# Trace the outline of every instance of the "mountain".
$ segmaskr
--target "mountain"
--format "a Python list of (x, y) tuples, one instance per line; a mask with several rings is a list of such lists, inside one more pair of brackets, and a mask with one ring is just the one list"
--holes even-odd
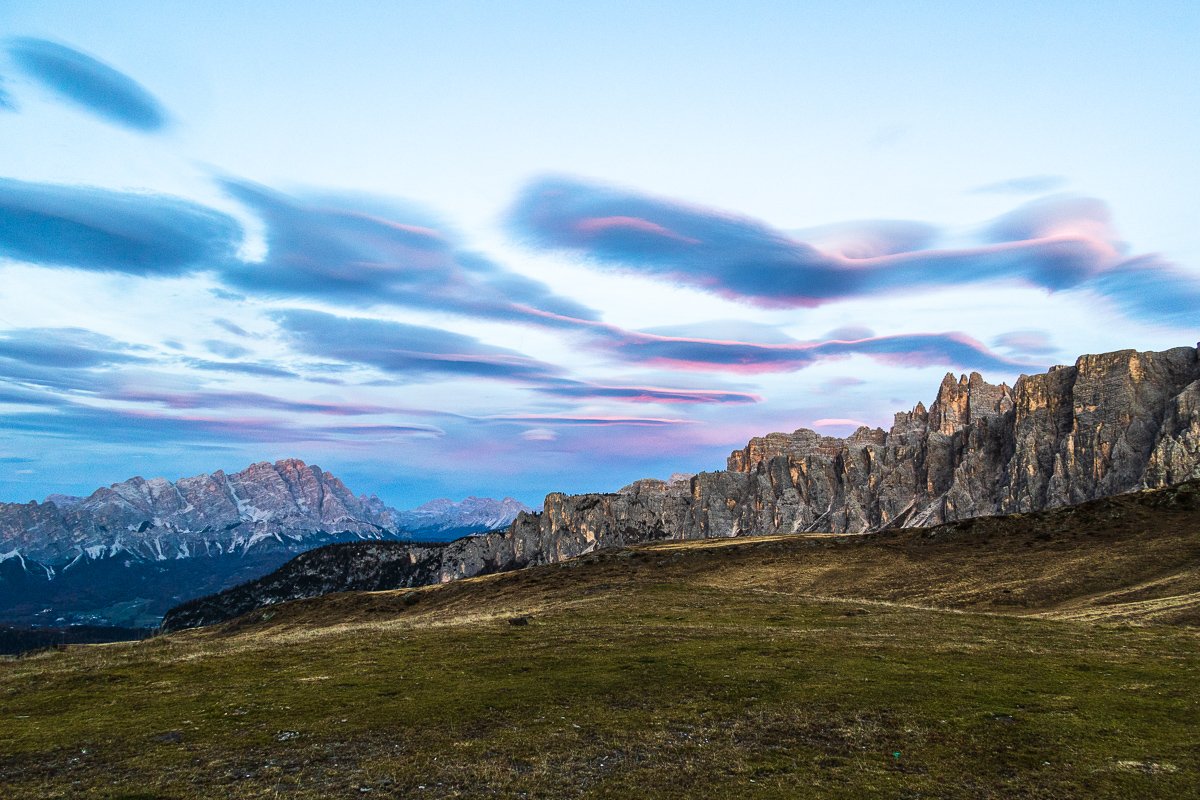
[(412, 586), (566, 560), (598, 549), (658, 540), (819, 531), (842, 533), (928, 526), (973, 517), (1039, 511), (1140, 489), (1164, 486), (1200, 476), (1200, 353), (1193, 347), (1158, 352), (1125, 351), (1080, 357), (1075, 364), (1018, 379), (1013, 387), (988, 384), (980, 375), (945, 377), (932, 404), (897, 414), (890, 430), (862, 428), (843, 440), (805, 430), (756, 438), (729, 456), (727, 469), (673, 481), (639, 480), (614, 494), (547, 495), (541, 514), (521, 513), (507, 531), (460, 540), (443, 547), (370, 545), (310, 553), (257, 583), (173, 610), (163, 621), (167, 630), (206, 624), (270, 603), (347, 589)]
[(471, 496), (457, 503), (445, 498), (436, 499), (408, 511), (396, 512), (396, 520), (399, 526), (414, 539), (446, 541), (464, 536), (502, 529), (510, 525), (520, 513), (533, 511), (529, 507), (510, 497), (499, 500)]
[(85, 558), (93, 559), (122, 553), (135, 558), (154, 561), (251, 551), (308, 549), (313, 542), (334, 533), (377, 539), (396, 536), (396, 515), (375, 498), (356, 498), (337, 477), (293, 458), (272, 463), (261, 462), (229, 476), (222, 471), (174, 481), (137, 477), (98, 490), (85, 499), (55, 497), (42, 504), (0, 504), (0, 557), (35, 561), (51, 568)]
[(298, 553), (325, 544), (350, 540), (406, 538), (396, 522), (396, 513), (375, 497), (355, 497), (337, 477), (296, 459), (288, 459), (273, 463), (257, 463), (238, 473), (216, 472), (175, 481), (137, 477), (99, 489), (86, 498), (52, 495), (44, 503), (0, 504), (0, 621), (41, 625), (70, 624), (154, 626), (169, 607), (191, 598), (227, 588), (270, 572)]
[(336, 476), (294, 458), (271, 463), (258, 463), (231, 475), (221, 471), (175, 481), (137, 477), (98, 490), (85, 498), (51, 494), (44, 503), (0, 503), (0, 621), (42, 625), (75, 624), (138, 626), (157, 625), (166, 609), (197, 596), (209, 594), (266, 574), (305, 550), (336, 542), (367, 540), (445, 539), (506, 526), (524, 507), (510, 499), (469, 498), (459, 504), (441, 500), (406, 513), (388, 507), (376, 496), (355, 496)]

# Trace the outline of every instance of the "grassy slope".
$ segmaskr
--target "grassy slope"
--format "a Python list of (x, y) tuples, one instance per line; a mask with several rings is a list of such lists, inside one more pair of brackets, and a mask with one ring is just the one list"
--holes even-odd
[[(312, 797), (385, 796), (670, 797), (1193, 797), (1200, 780), (1200, 630), (1187, 626), (1094, 624), (1095, 617), (1195, 623), (1200, 528), (1196, 494), (1176, 491), (1007, 522), (995, 520), (861, 539), (788, 537), (650, 546), (412, 592), (335, 595), (274, 608), (221, 626), (134, 644), (88, 646), (0, 664), (0, 783), (5, 797)], [(530, 617), (527, 627), (507, 624), (515, 613)]]

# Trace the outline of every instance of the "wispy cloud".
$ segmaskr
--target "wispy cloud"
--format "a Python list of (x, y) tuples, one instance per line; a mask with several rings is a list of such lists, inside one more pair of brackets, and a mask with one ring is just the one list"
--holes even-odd
[(545, 284), (506, 269), (481, 256), (458, 248), (452, 236), (416, 212), (357, 197), (340, 198), (331, 196), (308, 199), (289, 196), (243, 181), (225, 180), (225, 189), (265, 221), (268, 252), (262, 261), (232, 264), (222, 278), (240, 292), (281, 297), (308, 297), (358, 308), (389, 305), (457, 313), (469, 316), (556, 326), (558, 318), (596, 319), (595, 311), (551, 291)]
[(331, 416), (364, 416), (396, 413), (399, 409), (375, 405), (331, 402), (300, 401), (254, 392), (212, 391), (194, 392), (164, 392), (124, 388), (104, 395), (105, 399), (129, 403), (150, 404), (177, 410), (243, 408), (317, 414)]
[(247, 348), (237, 344), (223, 341), (210, 339), (203, 342), (204, 346), (207, 350), (215, 355), (225, 358), (232, 359), (237, 359), (249, 355), (252, 351)]
[(99, 392), (109, 385), (112, 368), (147, 361), (143, 349), (94, 332), (76, 328), (28, 328), (0, 331), (0, 381), (50, 389), (61, 392)]
[(1053, 345), (1048, 331), (1038, 330), (1019, 330), (1002, 333), (993, 339), (993, 346), (1007, 350), (1011, 353), (1035, 356), (1041, 356), (1053, 353), (1058, 349)]
[(339, 442), (348, 439), (372, 440), (382, 437), (439, 436), (444, 433), (439, 427), (425, 424), (306, 425), (267, 417), (233, 417), (217, 413), (182, 414), (73, 405), (55, 411), (11, 414), (5, 424), (11, 431), (78, 441), (117, 442), (132, 444), (164, 445), (197, 443), (238, 445), (247, 442), (293, 443), (308, 442)]
[(1057, 175), (1031, 175), (994, 182), (970, 189), (971, 193), (982, 194), (1001, 194), (1010, 195), (1046, 193), (1061, 190), (1067, 183), (1067, 178)]
[(293, 309), (275, 312), (273, 316), (296, 349), (309, 355), (373, 367), (387, 373), (408, 376), (430, 375), (487, 378), (528, 382), (558, 378), (560, 369), (510, 350), (486, 344), (472, 337), (436, 328), (377, 319), (344, 317), (313, 311)]
[(10, 359), (33, 365), (70, 369), (89, 368), (145, 360), (137, 352), (140, 348), (92, 331), (78, 328), (26, 328), (0, 331), (0, 358)]
[(124, 273), (139, 276), (176, 276), (199, 270), (216, 268), (231, 260), (241, 239), (241, 229), (231, 217), (204, 206), (164, 195), (119, 192), (95, 188), (30, 183), (0, 178), (0, 255), (44, 266)]
[(774, 344), (665, 336), (626, 331), (616, 332), (598, 344), (626, 361), (676, 369), (731, 372), (747, 374), (800, 370), (822, 361), (861, 355), (895, 366), (918, 367), (933, 365), (948, 365), (971, 369), (1010, 371), (1030, 364), (999, 356), (977, 341), (962, 333), (918, 333), (901, 335)]
[[(509, 214), (513, 230), (534, 246), (577, 252), (596, 264), (637, 272), (767, 308), (808, 307), (860, 297), (899, 294), (992, 281), (1015, 281), (1049, 290), (1084, 289), (1110, 296), (1129, 314), (1162, 320), (1165, 306), (1168, 320), (1187, 319), (1190, 299), (1200, 288), (1198, 281), (1151, 258), (1128, 258), (1103, 202), (1091, 198), (1051, 197), (1021, 207), (987, 225), (979, 246), (954, 249), (925, 249), (932, 232), (921, 227), (907, 228), (901, 223), (858, 224), (861, 241), (857, 244), (842, 231), (840, 243), (828, 251), (752, 219), (566, 178), (536, 181), (521, 196)], [(1148, 303), (1133, 293), (1135, 284), (1149, 285), (1160, 277), (1182, 290), (1175, 302), (1165, 294)]]
[(215, 324), (228, 332), (240, 337), (249, 337), (250, 335), (245, 329), (230, 320), (222, 318), (214, 319)]
[(1194, 330), (1200, 325), (1200, 282), (1194, 274), (1187, 273), (1155, 256), (1147, 256), (1131, 260), (1112, 270), (1098, 276), (1082, 288), (1108, 300), (1127, 316), (1144, 320), (1150, 323)]
[(5, 88), (5, 78), (0, 74), (0, 110), (14, 111), (16, 110), (16, 106), (10, 95), (8, 93)]
[(616, 415), (570, 415), (536, 414), (534, 415), (498, 415), (482, 418), (486, 421), (520, 424), (553, 424), (558, 426), (609, 427), (660, 427), (697, 424), (694, 420), (667, 418), (636, 417)]
[(167, 125), (166, 112), (152, 94), (127, 75), (96, 59), (66, 45), (34, 38), (17, 38), (10, 42), (8, 49), (15, 63), (27, 74), (62, 97), (109, 121), (143, 132), (157, 132)]
[(750, 393), (715, 390), (691, 389), (677, 389), (637, 386), (609, 386), (564, 380), (556, 384), (536, 387), (537, 392), (562, 398), (576, 400), (610, 400), (639, 403), (688, 404), (744, 404), (761, 402), (762, 397)]
[(216, 361), (194, 358), (187, 358), (182, 361), (190, 368), (210, 372), (221, 372), (262, 377), (296, 379), (301, 377), (300, 373), (272, 363), (237, 361)]

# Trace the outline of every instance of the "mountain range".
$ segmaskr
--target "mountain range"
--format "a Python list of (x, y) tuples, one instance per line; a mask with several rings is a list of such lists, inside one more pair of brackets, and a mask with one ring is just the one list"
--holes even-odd
[(173, 604), (263, 575), (297, 554), (322, 545), (343, 541), (446, 539), (502, 528), (527, 508), (510, 497), (500, 501), (473, 497), (458, 503), (440, 499), (408, 512), (387, 507), (377, 496), (355, 496), (336, 476), (294, 458), (273, 463), (262, 462), (230, 475), (220, 471), (174, 481), (137, 477), (99, 489), (86, 498), (52, 495), (42, 503), (0, 503), (0, 621), (29, 623), (152, 624)]
[(1074, 364), (1019, 378), (1013, 386), (988, 384), (979, 374), (945, 377), (932, 404), (896, 414), (890, 430), (861, 428), (844, 440), (803, 430), (756, 438), (730, 455), (724, 470), (667, 480), (638, 480), (615, 493), (547, 496), (541, 513), (521, 513), (507, 530), (438, 545), (377, 543), (315, 550), (252, 584), (186, 604), (168, 613), (162, 626), (168, 630), (213, 623), (264, 605), (346, 589), (417, 586), (566, 560), (604, 548), (665, 539), (683, 540), (756, 534), (815, 532), (854, 533), (929, 526), (976, 517), (1040, 511), (1200, 477), (1200, 354), (1196, 348), (1182, 347), (1160, 352), (1121, 351), (1080, 357)]

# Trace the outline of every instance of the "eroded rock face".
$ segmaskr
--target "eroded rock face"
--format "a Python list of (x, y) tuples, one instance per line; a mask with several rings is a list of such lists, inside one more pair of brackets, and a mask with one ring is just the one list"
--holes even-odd
[(304, 554), (257, 586), (250, 584), (170, 613), (163, 625), (173, 629), (218, 621), (265, 604), (353, 588), (394, 588), (440, 582), (576, 557), (594, 549), (662, 539), (685, 539), (805, 531), (860, 532), (898, 526), (928, 526), (963, 518), (1039, 510), (1200, 477), (1200, 359), (1195, 348), (1178, 348), (1162, 352), (1124, 351), (1080, 358), (1075, 365), (1019, 378), (1013, 387), (989, 384), (978, 374), (945, 378), (932, 405), (897, 414), (890, 430), (862, 428), (843, 440), (804, 430), (758, 437), (730, 455), (726, 470), (669, 481), (639, 480), (613, 494), (547, 495), (542, 514), (521, 513), (507, 530), (461, 540), (442, 547), (378, 546), (356, 566), (353, 553), (336, 548)]
[(1192, 347), (1156, 353), (1119, 352), (1080, 358), (1075, 365), (1019, 379), (1014, 387), (988, 384), (979, 374), (945, 377), (932, 404), (897, 414), (890, 430), (862, 428), (843, 440), (806, 430), (758, 437), (730, 455), (726, 471), (696, 475), (687, 485), (638, 480), (613, 497), (596, 495), (593, 502), (551, 495), (545, 503), (557, 531), (577, 540), (585, 530), (594, 538), (624, 531), (626, 518), (639, 519), (650, 535), (674, 538), (805, 531), (859, 532), (901, 525), (931, 525), (962, 518), (1052, 508), (1134, 489), (1181, 481), (1200, 474), (1200, 361)]
[[(542, 515), (524, 514), (493, 544), (478, 543), (480, 548), (497, 548), (531, 564), (577, 556), (593, 548), (659, 538), (681, 539), (799, 531), (859, 532), (903, 525), (922, 526), (971, 517), (1030, 511), (1077, 503), (1143, 487), (1155, 487), (1200, 476), (1200, 358), (1195, 348), (1178, 348), (1162, 352), (1123, 351), (1079, 358), (1076, 364), (1020, 378), (1013, 387), (989, 384), (978, 374), (945, 377), (932, 404), (897, 414), (890, 430), (862, 428), (843, 440), (806, 430), (758, 437), (730, 455), (726, 471), (702, 473), (686, 481), (639, 480), (613, 494), (547, 495)], [(471, 573), (449, 569), (443, 580)]]
[(161, 478), (148, 480), (138, 477), (98, 490), (86, 498), (60, 505), (55, 502), (20, 504), (0, 503), (0, 553), (20, 553), (21, 557), (52, 566), (78, 558), (100, 558), (124, 552), (142, 559), (161, 560), (207, 554), (234, 553), (251, 549), (301, 549), (321, 544), (321, 535), (348, 534), (362, 538), (390, 538), (397, 530), (395, 514), (375, 498), (356, 498), (338, 478), (297, 459), (255, 464), (236, 474), (217, 472), (171, 482)]

